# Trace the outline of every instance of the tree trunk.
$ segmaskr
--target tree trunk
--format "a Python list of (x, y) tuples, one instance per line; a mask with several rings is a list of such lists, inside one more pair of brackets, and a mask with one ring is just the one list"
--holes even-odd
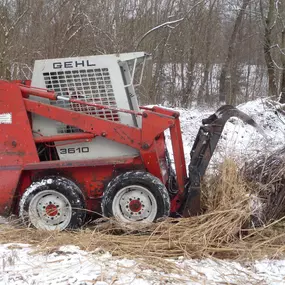
[(0, 59), (0, 79), (5, 79), (5, 71), (4, 60), (2, 59)]
[[(206, 90), (205, 89), (207, 88), (207, 84), (209, 79), (209, 75), (210, 63), (208, 57), (204, 68), (204, 73), (201, 85), (200, 85), (198, 93), (197, 104), (202, 103), (202, 102), (209, 103), (209, 92)], [(204, 94), (205, 92), (205, 96)]]
[(246, 83), (246, 87), (245, 100), (246, 102), (249, 101), (249, 90), (250, 80), (251, 66), (249, 63), (247, 69)]
[(281, 53), (282, 71), (280, 88), (280, 94), (281, 92), (280, 99), (280, 103), (285, 103), (285, 18), (284, 20), (285, 14), (285, 0), (281, 1), (280, 2), (280, 12), (282, 25), (281, 44)]
[(229, 67), (234, 55), (235, 47), (237, 36), (241, 26), (242, 20), (242, 18), (245, 12), (246, 8), (250, 1), (251, 0), (243, 0), (242, 6), (239, 12), (235, 22), (233, 31), (230, 38), (228, 50), (226, 58), (224, 63), (222, 66), (220, 78), (219, 93), (219, 102), (223, 102), (227, 101), (226, 94), (227, 90), (226, 89), (226, 78), (229, 71)]
[[(265, 20), (264, 42), (264, 44), (263, 48), (265, 60), (267, 68), (268, 78), (268, 88), (269, 96), (272, 96), (277, 97), (278, 95), (277, 82), (276, 80), (275, 67), (271, 52), (271, 48), (272, 44), (271, 39), (271, 32), (273, 27), (274, 15), (274, 0), (269, 0), (269, 8), (268, 12), (267, 17)], [(261, 4), (261, 13), (263, 16), (263, 10)]]
[(209, 97), (208, 82), (209, 78), (210, 62), (210, 53), (212, 30), (211, 22), (212, 20), (212, 14), (214, 7), (214, 6), (215, 1), (210, 7), (208, 15), (207, 24), (206, 36), (205, 40), (206, 44), (205, 50), (206, 49), (205, 63), (204, 68), (203, 77), (198, 93), (197, 104), (199, 105), (200, 102), (207, 103), (209, 103)]
[(195, 64), (194, 51), (193, 47), (190, 47), (189, 55), (189, 59), (187, 63), (187, 71), (185, 88), (184, 88), (182, 96), (182, 103), (181, 103), (183, 108), (188, 108), (191, 106), (192, 102), (192, 91), (194, 83), (194, 74)]
[(280, 103), (285, 103), (285, 26), (282, 32), (282, 48), (281, 46), (283, 53), (281, 54), (282, 62), (282, 68), (283, 66), (282, 73), (281, 86), (280, 90), (281, 94), (280, 99)]

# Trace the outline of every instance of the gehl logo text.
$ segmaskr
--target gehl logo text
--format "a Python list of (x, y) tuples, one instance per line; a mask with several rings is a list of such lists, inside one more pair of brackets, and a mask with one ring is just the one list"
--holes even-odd
[(91, 62), (88, 60), (80, 60), (78, 61), (72, 61), (58, 62), (54, 62), (53, 65), (53, 69), (69, 68), (86, 67), (92, 67), (96, 66), (96, 64)]

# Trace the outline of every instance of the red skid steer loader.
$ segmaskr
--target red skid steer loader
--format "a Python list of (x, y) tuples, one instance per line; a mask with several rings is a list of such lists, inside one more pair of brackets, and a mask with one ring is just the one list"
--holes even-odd
[[(186, 169), (180, 124), (178, 112), (160, 107), (147, 108), (139, 106), (134, 87), (141, 82), (144, 65), (148, 55), (141, 52), (122, 54), (43, 60), (35, 61), (32, 81), (0, 81), (0, 215), (5, 216), (12, 214), (19, 215), (24, 223), (45, 230), (61, 230), (83, 226), (87, 213), (98, 213), (107, 217), (113, 217), (123, 222), (152, 222), (162, 217), (173, 216), (186, 217), (199, 214), (200, 208), (200, 181), (206, 170), (227, 120), (234, 115), (256, 128), (256, 123), (248, 116), (232, 106), (225, 105), (207, 119), (203, 120), (192, 149), (188, 176)], [(173, 169), (166, 146), (164, 132), (169, 129), (170, 133), (175, 169)]]

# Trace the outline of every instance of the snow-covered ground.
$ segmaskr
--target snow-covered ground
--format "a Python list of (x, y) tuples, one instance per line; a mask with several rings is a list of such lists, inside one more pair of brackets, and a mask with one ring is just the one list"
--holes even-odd
[[(32, 285), (43, 284), (74, 284), (83, 285), (88, 284), (107, 285), (132, 284), (136, 285), (157, 284), (285, 284), (285, 260), (265, 260), (240, 263), (228, 260), (217, 260), (213, 259), (193, 260), (181, 258), (169, 261), (177, 267), (173, 272), (164, 272), (153, 267), (145, 261), (138, 261), (114, 257), (110, 254), (99, 250), (95, 252), (85, 252), (72, 245), (67, 245), (58, 249), (49, 254), (40, 254), (35, 252), (36, 248), (28, 245), (16, 244), (5, 244), (0, 246), (0, 284), (28, 284)], [(239, 108), (252, 116), (266, 133), (266, 139), (252, 127), (244, 124), (237, 119), (230, 120), (226, 126), (213, 161), (219, 161), (225, 156), (231, 155), (239, 156), (241, 161), (258, 153), (264, 149), (268, 152), (284, 145), (285, 131), (285, 118), (280, 111), (276, 113), (276, 105), (267, 105), (262, 99), (239, 106)], [(181, 120), (186, 158), (189, 163), (189, 154), (202, 119), (211, 114), (215, 110), (181, 110)], [(6, 222), (4, 219), (0, 219), (0, 223)]]
[(62, 247), (50, 254), (46, 255), (33, 253), (36, 249), (24, 244), (7, 244), (0, 247), (1, 267), (0, 284), (13, 284), (17, 285), (28, 284), (32, 285), (41, 284), (67, 284), (86, 285), (91, 284), (102, 285), (119, 284), (124, 285), (128, 284), (133, 285), (162, 284), (208, 284), (269, 284), (273, 285), (285, 284), (285, 260), (266, 260), (244, 263), (242, 264), (237, 262), (231, 261), (208, 259), (198, 260), (180, 259), (168, 261), (176, 265), (176, 268), (172, 273), (154, 269), (150, 266), (143, 262), (122, 258), (114, 258), (108, 253), (99, 252), (88, 253), (81, 250), (77, 247), (70, 245)]

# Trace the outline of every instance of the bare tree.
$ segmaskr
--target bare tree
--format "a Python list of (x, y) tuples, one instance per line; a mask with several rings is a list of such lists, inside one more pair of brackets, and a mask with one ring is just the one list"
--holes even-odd
[(0, 78), (6, 78), (10, 79), (11, 78), (9, 70), (10, 60), (11, 52), (17, 43), (17, 40), (15, 34), (20, 25), (24, 20), (29, 10), (29, 4), (26, 0), (25, 5), (21, 5), (21, 9), (13, 9), (12, 3), (18, 8), (19, 2), (17, 1), (3, 1), (0, 5), (0, 48)]
[(280, 103), (285, 103), (285, 1), (283, 0), (281, 0), (279, 3), (280, 7), (279, 9), (280, 13), (281, 27), (281, 48), (280, 50), (281, 54), (282, 72), (281, 78), (280, 93)]
[[(130, 52), (136, 49), (152, 53), (153, 59), (146, 68), (144, 83), (138, 90), (143, 103), (171, 104), (175, 106), (189, 107), (194, 104), (218, 104), (220, 99), (232, 103), (239, 103), (259, 96), (267, 77), (263, 74), (266, 70), (275, 77), (276, 90), (284, 93), (284, 29), (284, 10), (280, 0), (252, 0), (248, 9), (249, 0), (228, 1), (224, 0), (98, 0), (94, 1), (84, 0), (2, 0), (0, 4), (0, 77), (8, 79), (21, 78), (21, 71), (25, 72), (24, 78), (28, 78), (35, 59), (126, 52)], [(260, 19), (271, 18), (269, 3), (273, 3), (273, 17), (266, 31), (266, 21), (260, 26)], [(233, 17), (237, 1), (241, 1), (241, 8), (237, 11), (237, 16)], [(260, 11), (266, 16), (260, 18)], [(263, 47), (268, 49), (269, 53), (265, 53)], [(268, 70), (269, 61), (272, 67)], [(265, 60), (265, 55), (271, 58)], [(251, 18), (247, 19), (249, 13)]]
[(241, 7), (239, 10), (237, 17), (235, 21), (233, 30), (231, 34), (229, 42), (227, 55), (224, 62), (222, 66), (220, 78), (220, 87), (219, 101), (221, 102), (225, 101), (230, 104), (234, 103), (233, 102), (232, 98), (227, 98), (226, 93), (227, 93), (226, 86), (226, 76), (229, 75), (229, 68), (230, 64), (233, 59), (235, 50), (235, 47), (238, 35), (242, 22), (243, 15), (245, 14), (246, 7), (247, 7), (250, 1), (251, 0), (243, 0)]
[(278, 92), (277, 81), (275, 70), (275, 66), (272, 54), (272, 42), (271, 37), (272, 31), (276, 24), (275, 17), (276, 16), (274, 12), (275, 8), (275, 0), (269, 0), (268, 4), (269, 4), (267, 16), (265, 18), (262, 2), (260, 6), (262, 18), (264, 19), (264, 56), (267, 67), (268, 76), (268, 80), (269, 96), (273, 96), (277, 97), (278, 96)]

